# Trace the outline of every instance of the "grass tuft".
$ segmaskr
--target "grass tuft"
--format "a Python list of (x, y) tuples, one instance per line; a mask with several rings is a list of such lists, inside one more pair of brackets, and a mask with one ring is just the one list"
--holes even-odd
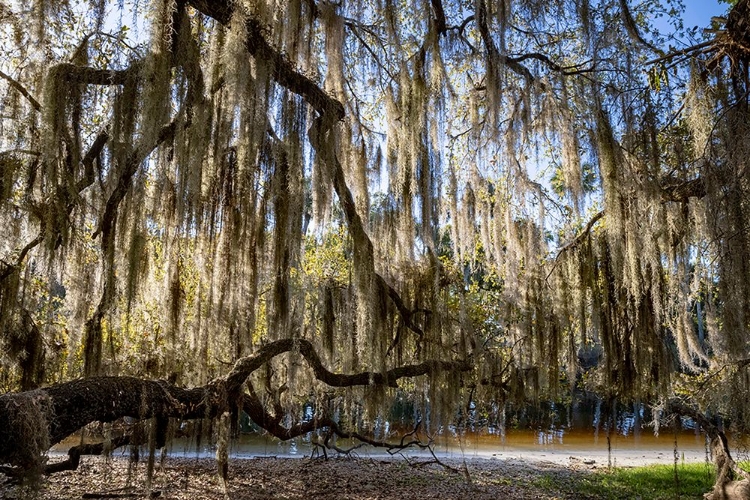
[(612, 470), (602, 471), (580, 478), (573, 486), (577, 492), (583, 496), (604, 499), (670, 499), (702, 499), (704, 494), (712, 488), (715, 478), (715, 469), (713, 464), (704, 463), (678, 464), (676, 476), (674, 465), (653, 465), (629, 468), (619, 468)]

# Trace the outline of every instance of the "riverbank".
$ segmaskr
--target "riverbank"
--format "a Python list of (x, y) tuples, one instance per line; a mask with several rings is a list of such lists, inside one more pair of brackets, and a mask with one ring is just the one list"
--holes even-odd
[[(448, 499), (495, 500), (499, 498), (520, 499), (572, 499), (636, 498), (629, 489), (642, 486), (644, 479), (636, 477), (637, 484), (616, 484), (620, 476), (598, 469), (596, 463), (579, 459), (570, 459), (567, 466), (550, 462), (513, 459), (444, 459), (442, 466), (422, 457), (414, 458), (393, 457), (389, 458), (363, 458), (299, 459), (277, 458), (230, 459), (228, 495), (232, 499), (381, 500), (441, 498)], [(130, 464), (127, 458), (118, 455), (108, 459), (97, 457), (85, 457), (76, 471), (60, 473), (44, 480), (38, 490), (30, 496), (42, 499), (123, 498), (148, 498), (150, 490), (153, 498), (176, 500), (225, 499), (217, 474), (215, 461), (205, 458), (167, 458), (155, 467), (151, 490), (146, 489), (146, 463)], [(706, 480), (686, 491), (690, 479), (686, 475), (677, 486), (682, 492), (680, 498), (700, 498), (700, 493), (709, 490), (712, 482), (709, 468), (703, 474), (700, 463), (690, 475)], [(662, 467), (667, 472), (659, 471), (665, 484), (645, 485), (646, 491), (661, 491), (675, 499), (674, 493), (667, 493), (674, 479), (669, 475), (673, 467)], [(17, 486), (0, 486), (0, 497), (8, 499), (29, 498), (29, 494)], [(643, 498), (657, 498), (647, 493)]]
[[(442, 434), (433, 437), (433, 452), (442, 460), (523, 460), (531, 462), (550, 462), (564, 467), (585, 462), (598, 468), (607, 467), (635, 467), (656, 464), (673, 465), (676, 447), (678, 461), (688, 463), (705, 461), (707, 449), (704, 435), (691, 431), (678, 434), (667, 433), (657, 436), (650, 432), (626, 435), (614, 434), (607, 440), (606, 434), (579, 430), (536, 431), (529, 429), (515, 429), (504, 435), (477, 432), (468, 432), (458, 436)], [(265, 434), (250, 433), (242, 434), (231, 442), (230, 456), (237, 459), (272, 457), (279, 458), (301, 458), (313, 456), (315, 451), (310, 439), (298, 438), (286, 441), (280, 441)], [(198, 446), (194, 439), (175, 438), (168, 448), (170, 457), (193, 458), (213, 458), (216, 450), (209, 442)], [(50, 459), (55, 460), (65, 457), (69, 448), (81, 444), (81, 435), (74, 435), (50, 449)], [(357, 449), (357, 456), (378, 460), (390, 457), (383, 449), (365, 446)], [(413, 447), (403, 451), (405, 455), (417, 459), (431, 459), (431, 452)], [(361, 444), (357, 441), (338, 440), (339, 447), (347, 448)], [(93, 435), (90, 442), (102, 442), (103, 436)]]

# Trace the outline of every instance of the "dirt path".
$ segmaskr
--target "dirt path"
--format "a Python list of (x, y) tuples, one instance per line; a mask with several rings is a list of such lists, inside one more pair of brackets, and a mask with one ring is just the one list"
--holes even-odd
[[(569, 499), (582, 497), (570, 493), (569, 485), (576, 474), (589, 474), (588, 465), (581, 464), (564, 467), (550, 463), (502, 459), (446, 460), (446, 464), (458, 471), (453, 471), (422, 459), (391, 458), (387, 459), (362, 458), (358, 459), (263, 459), (230, 460), (229, 499), (313, 499), (317, 500), (362, 499), (382, 500), (439, 498), (446, 499), (494, 500), (503, 498), (522, 499)], [(109, 460), (89, 457), (83, 460), (77, 471), (57, 474), (46, 480), (38, 491), (30, 493), (16, 486), (0, 486), (0, 497), (7, 499), (33, 497), (44, 499), (118, 498), (147, 498), (145, 463), (129, 467), (128, 459), (115, 457)], [(223, 499), (222, 488), (215, 472), (215, 462), (209, 459), (167, 458), (162, 466), (157, 466), (152, 488), (160, 499)]]

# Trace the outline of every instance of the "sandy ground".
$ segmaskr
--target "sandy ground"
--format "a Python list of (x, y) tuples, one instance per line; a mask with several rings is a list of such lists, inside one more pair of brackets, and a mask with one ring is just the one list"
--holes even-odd
[[(667, 437), (657, 441), (653, 439), (643, 442), (631, 440), (613, 439), (610, 452), (605, 439), (601, 439), (599, 443), (587, 443), (587, 447), (579, 444), (551, 443), (544, 444), (532, 443), (527, 444), (517, 443), (507, 446), (495, 444), (491, 446), (478, 446), (466, 445), (462, 447), (459, 442), (453, 442), (450, 447), (435, 446), (435, 452), (440, 459), (467, 460), (483, 459), (488, 460), (518, 460), (531, 463), (544, 463), (567, 466), (585, 463), (596, 467), (630, 467), (654, 464), (673, 464), (675, 459), (674, 440)], [(677, 448), (677, 459), (682, 462), (704, 462), (706, 458), (706, 448), (704, 439), (700, 436), (692, 440), (683, 439)], [(364, 449), (359, 452), (360, 456), (377, 459), (386, 458), (388, 455), (377, 449)], [(427, 451), (420, 452), (412, 449), (406, 452), (407, 456), (424, 459), (431, 457)], [(279, 456), (289, 456), (288, 451), (281, 448)]]
[[(609, 454), (606, 439), (578, 441), (532, 437), (524, 441), (515, 439), (510, 447), (496, 441), (476, 442), (445, 440), (435, 446), (435, 454), (445, 466), (436, 464), (429, 452), (410, 449), (394, 457), (380, 450), (363, 448), (356, 450), (356, 456), (328, 459), (310, 458), (310, 446), (269, 440), (260, 444), (238, 446), (231, 450), (227, 496), (217, 475), (213, 449), (207, 448), (198, 453), (193, 445), (173, 445), (168, 457), (156, 467), (150, 489), (148, 485), (145, 461), (133, 465), (121, 449), (110, 458), (84, 456), (78, 470), (56, 474), (43, 480), (39, 489), (30, 491), (15, 485), (3, 484), (0, 475), (0, 499), (16, 499), (149, 498), (149, 491), (158, 498), (171, 499), (373, 499), (385, 500), (408, 499), (585, 499), (576, 491), (575, 483), (592, 472), (610, 466), (624, 467), (658, 463), (671, 464), (675, 461), (674, 437), (634, 439), (612, 439)], [(705, 440), (700, 436), (681, 438), (677, 452), (678, 460), (686, 462), (705, 462)], [(67, 445), (50, 452), (50, 462), (64, 459)]]
[[(514, 447), (492, 451), (475, 451), (468, 449), (462, 454), (451, 452), (439, 455), (448, 458), (519, 460), (532, 463), (547, 463), (563, 466), (585, 462), (596, 467), (632, 467), (655, 464), (673, 464), (675, 459), (675, 453), (673, 449), (663, 448), (639, 448), (631, 446), (613, 447), (610, 454), (605, 446), (585, 450), (575, 449), (568, 449), (564, 446), (543, 448), (525, 449)], [(683, 447), (677, 448), (677, 457), (680, 462), (706, 462), (706, 452), (705, 447)]]
[[(583, 498), (566, 487), (576, 474), (589, 474), (591, 466), (575, 460), (564, 466), (548, 462), (532, 462), (513, 459), (446, 459), (445, 464), (457, 470), (451, 470), (422, 458), (394, 457), (383, 459), (361, 458), (301, 459), (230, 459), (228, 499), (313, 499), (317, 500), (360, 499), (364, 500), (429, 499), (564, 499)], [(146, 485), (146, 465), (142, 463), (130, 467), (127, 458), (84, 457), (78, 470), (56, 474), (45, 480), (37, 491), (29, 491), (17, 486), (0, 486), (0, 497), (6, 499), (35, 498), (44, 499), (119, 498), (147, 498), (151, 490), (151, 498), (170, 499), (225, 499), (214, 461), (210, 459), (167, 458), (162, 465), (157, 465), (150, 490)]]

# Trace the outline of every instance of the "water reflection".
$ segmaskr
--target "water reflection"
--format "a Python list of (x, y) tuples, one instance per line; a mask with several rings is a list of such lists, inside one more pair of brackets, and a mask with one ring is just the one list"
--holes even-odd
[[(496, 412), (482, 414), (476, 406), (470, 405), (465, 415), (459, 415), (460, 425), (438, 425), (434, 422), (423, 424), (429, 427), (436, 451), (443, 454), (472, 454), (486, 456), (496, 456), (500, 453), (523, 455), (546, 453), (576, 454), (596, 451), (607, 454), (611, 451), (626, 450), (633, 452), (655, 452), (655, 458), (661, 451), (666, 458), (672, 456), (676, 441), (679, 449), (703, 456), (705, 452), (705, 439), (690, 419), (682, 419), (667, 428), (661, 428), (661, 436), (654, 435), (652, 410), (646, 405), (640, 403), (625, 405), (592, 397), (578, 397), (568, 404), (550, 402), (516, 407), (510, 406)], [(241, 456), (257, 454), (262, 446), (264, 455), (308, 455), (313, 452), (312, 435), (301, 437), (294, 441), (294, 445), (278, 442), (258, 432), (246, 432), (235, 444), (234, 452)], [(413, 406), (401, 404), (385, 418), (378, 418), (367, 426), (374, 439), (398, 441), (403, 434), (412, 431), (419, 416)], [(306, 407), (304, 416), (312, 419), (312, 407)], [(352, 444), (339, 439), (338, 446), (345, 448)]]
[[(457, 419), (462, 425), (437, 425), (433, 422), (422, 425), (421, 439), (427, 440), (425, 428), (430, 429), (435, 451), (443, 456), (518, 457), (569, 458), (575, 455), (596, 456), (598, 463), (606, 464), (614, 453), (625, 453), (648, 461), (673, 460), (675, 443), (680, 451), (698, 459), (705, 456), (705, 439), (690, 419), (681, 419), (666, 428), (661, 428), (661, 436), (656, 436), (650, 424), (653, 419), (652, 410), (643, 404), (623, 405), (592, 398), (580, 398), (569, 404), (543, 403), (535, 406), (507, 407), (493, 416), (481, 415), (477, 408), (471, 406), (466, 415)], [(247, 419), (241, 423), (242, 434), (232, 442), (230, 452), (236, 457), (278, 456), (295, 457), (311, 456), (315, 448), (314, 442), (317, 437), (312, 433), (284, 442), (269, 437)], [(410, 412), (391, 412), (388, 418), (379, 418), (367, 426), (369, 433), (377, 439), (398, 442), (402, 435), (413, 430), (418, 415), (410, 408), (403, 407)], [(173, 456), (212, 457), (215, 450), (205, 435), (201, 440), (184, 437), (173, 440), (169, 451)], [(357, 449), (359, 455), (383, 455), (384, 451), (371, 448)], [(60, 452), (80, 442), (80, 437), (66, 442), (55, 448)], [(301, 416), (308, 420), (314, 417), (314, 407), (306, 405)], [(359, 443), (339, 439), (336, 444), (342, 449)], [(413, 449), (406, 452), (411, 455), (420, 454), (418, 450)]]

